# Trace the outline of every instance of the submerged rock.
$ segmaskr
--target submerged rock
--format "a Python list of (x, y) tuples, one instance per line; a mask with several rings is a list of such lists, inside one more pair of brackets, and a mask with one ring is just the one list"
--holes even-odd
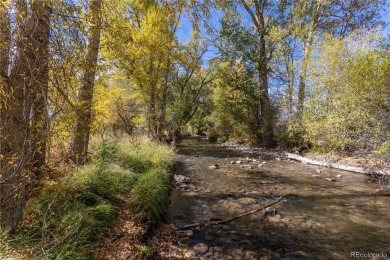
[(184, 259), (192, 259), (196, 257), (196, 256), (195, 252), (191, 250), (192, 251), (190, 251), (186, 253), (185, 252)]
[(253, 191), (251, 192), (247, 192), (243, 193), (243, 195), (249, 197), (257, 199), (261, 198), (261, 195), (257, 192)]
[(174, 174), (174, 176), (173, 176), (175, 181), (176, 181), (177, 184), (189, 184), (191, 183), (191, 179), (185, 176), (181, 175)]
[(208, 250), (208, 246), (206, 244), (202, 243), (200, 243), (196, 244), (193, 248), (194, 252), (198, 254), (203, 254), (207, 252)]
[(211, 166), (210, 165), (209, 169), (219, 169), (220, 166), (217, 164), (215, 164)]
[(191, 230), (186, 230), (183, 232), (185, 235), (190, 237), (193, 236), (194, 233), (193, 230), (189, 229)]
[(277, 209), (272, 207), (267, 207), (264, 211), (265, 215), (275, 215), (277, 213)]

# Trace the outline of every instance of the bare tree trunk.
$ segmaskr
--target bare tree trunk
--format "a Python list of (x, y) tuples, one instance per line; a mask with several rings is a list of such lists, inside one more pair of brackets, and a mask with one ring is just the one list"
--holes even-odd
[(47, 132), (48, 128), (48, 117), (47, 100), (49, 73), (49, 42), (50, 32), (51, 0), (36, 0), (31, 5), (33, 15), (32, 18), (32, 23), (34, 24), (32, 36), (32, 49), (35, 50), (36, 59), (33, 73), (34, 78), (31, 86), (34, 91), (34, 97), (32, 111), (31, 134), (32, 138), (31, 143), (33, 153), (32, 157), (32, 168), (35, 174), (37, 181), (39, 181), (42, 170), (45, 164), (46, 156), (46, 148), (48, 136)]
[(76, 116), (77, 116), (73, 131), (71, 143), (69, 151), (70, 157), (76, 164), (81, 165), (86, 163), (88, 158), (88, 148), (90, 136), (90, 131), (92, 119), (92, 102), (94, 89), (95, 77), (97, 69), (97, 62), (100, 42), (101, 22), (101, 13), (102, 0), (92, 0), (90, 7), (92, 16), (89, 40), (88, 50), (86, 58), (85, 70), (81, 86), (79, 92), (77, 110)]
[(171, 64), (170, 53), (168, 53), (167, 63), (166, 68), (162, 93), (161, 100), (158, 122), (158, 140), (162, 142), (163, 137), (163, 133), (166, 129), (166, 111), (167, 99), (169, 87), (169, 75), (171, 68)]
[(259, 78), (260, 100), (261, 131), (261, 137), (260, 144), (266, 147), (271, 147), (275, 145), (275, 142), (273, 130), (273, 110), (269, 99), (268, 86), (268, 66), (266, 48), (266, 44), (264, 32), (265, 28), (264, 14), (264, 10), (266, 2), (264, 0), (262, 4), (259, 3), (256, 11), (258, 23), (259, 41), (260, 54), (258, 68)]
[(286, 53), (285, 64), (286, 68), (287, 80), (287, 84), (288, 88), (287, 92), (288, 98), (288, 102), (287, 107), (288, 105), (288, 110), (289, 114), (292, 114), (293, 110), (293, 99), (294, 81), (294, 70), (293, 63), (288, 57), (288, 55), (290, 54)]
[[(0, 226), (3, 228), (15, 228), (22, 217), (25, 201), (25, 194), (26, 176), (30, 176), (28, 166), (31, 158), (29, 137), (29, 119), (31, 108), (31, 100), (32, 90), (30, 86), (31, 80), (31, 69), (33, 68), (32, 51), (30, 47), (31, 41), (29, 37), (30, 24), (27, 18), (27, 6), (26, 1), (16, 1), (17, 18), (16, 22), (15, 35), (17, 54), (13, 62), (12, 70), (8, 81), (5, 85), (4, 97), (2, 97), (2, 106), (1, 121), (2, 125), (1, 134), (1, 163), (0, 194)], [(2, 14), (3, 23), (10, 31), (9, 21), (5, 10)], [(7, 74), (10, 64), (2, 63), (2, 72)], [(1, 49), (4, 54), (7, 47)], [(10, 39), (6, 32), (5, 37)], [(10, 46), (7, 42), (4, 46)]]
[(7, 83), (8, 79), (9, 57), (10, 45), (11, 31), (8, 11), (6, 7), (9, 4), (7, 0), (3, 5), (0, 5), (0, 83), (3, 89)]
[(304, 102), (306, 97), (305, 93), (306, 89), (307, 69), (311, 52), (315, 33), (317, 29), (322, 10), (323, 6), (323, 3), (317, 2), (314, 8), (313, 19), (310, 25), (309, 29), (308, 34), (305, 40), (303, 40), (303, 52), (304, 52), (302, 64), (300, 74), (298, 96), (298, 118), (301, 124), (302, 114), (303, 114)]
[(12, 169), (8, 163), (10, 159), (11, 145), (9, 142), (9, 130), (7, 112), (9, 106), (8, 102), (10, 93), (9, 78), (9, 57), (11, 34), (11, 30), (8, 11), (6, 7), (9, 4), (7, 0), (5, 4), (0, 6), (0, 88), (1, 92), (0, 101), (0, 152), (1, 156), (0, 161), (0, 228), (11, 228), (16, 225), (14, 217), (16, 205), (16, 201), (13, 201), (14, 190), (13, 186), (14, 182)]
[(305, 94), (306, 89), (307, 69), (310, 56), (311, 52), (312, 38), (312, 32), (310, 32), (309, 36), (308, 41), (303, 43), (303, 50), (304, 52), (302, 64), (300, 72), (299, 80), (298, 101), (298, 114), (299, 118), (301, 118), (303, 111), (304, 103), (306, 95)]

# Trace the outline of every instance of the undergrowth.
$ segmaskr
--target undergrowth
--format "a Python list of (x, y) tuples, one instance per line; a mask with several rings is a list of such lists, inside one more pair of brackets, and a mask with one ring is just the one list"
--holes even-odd
[(163, 215), (168, 204), (169, 182), (169, 171), (172, 164), (173, 152), (166, 146), (146, 140), (142, 140), (119, 146), (114, 143), (104, 142), (100, 144), (97, 154), (92, 163), (76, 170), (54, 184), (45, 187), (40, 195), (30, 200), (28, 204), (22, 229), (12, 236), (12, 242), (15, 247), (24, 249), (25, 253), (29, 255), (29, 259), (94, 259), (93, 252), (93, 244), (115, 223), (118, 213), (118, 207), (124, 204), (124, 200), (130, 200), (133, 212), (141, 215), (147, 221), (158, 221)]

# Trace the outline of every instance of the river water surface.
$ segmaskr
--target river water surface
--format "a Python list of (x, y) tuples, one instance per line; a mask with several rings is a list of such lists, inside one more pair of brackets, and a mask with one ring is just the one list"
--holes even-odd
[[(390, 190), (379, 184), (369, 176), (303, 164), (260, 152), (233, 150), (215, 144), (211, 144), (201, 138), (188, 138), (179, 143), (176, 173), (191, 178), (193, 183), (173, 191), (167, 221), (178, 228), (195, 223), (209, 223), (211, 219), (226, 219), (266, 205), (281, 197), (282, 201), (272, 207), (278, 211), (274, 214), (265, 215), (264, 211), (255, 213), (224, 225), (216, 225), (205, 228), (198, 227), (188, 231), (188, 236), (178, 243), (187, 250), (186, 257), (203, 259), (352, 259), (355, 252), (375, 254), (367, 259), (382, 259), (386, 255), (390, 257)], [(209, 169), (213, 164), (218, 164), (218, 169)], [(375, 258), (376, 253), (383, 257)], [(240, 164), (230, 162), (242, 161)]]

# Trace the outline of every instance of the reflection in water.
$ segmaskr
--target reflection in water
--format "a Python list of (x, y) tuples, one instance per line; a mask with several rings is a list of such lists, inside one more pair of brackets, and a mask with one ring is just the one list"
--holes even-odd
[[(369, 181), (368, 176), (324, 168), (317, 172), (318, 167), (285, 160), (271, 160), (264, 162), (260, 155), (246, 154), (242, 151), (232, 151), (215, 144), (210, 144), (199, 138), (184, 139), (178, 146), (178, 162), (175, 172), (189, 177), (196, 182), (185, 191), (173, 190), (168, 220), (178, 226), (195, 223), (208, 223), (211, 217), (224, 219), (260, 207), (281, 196), (284, 200), (275, 206), (277, 215), (263, 217), (260, 212), (222, 226), (213, 226), (206, 229), (196, 229), (191, 237), (182, 243), (190, 249), (199, 242), (208, 245), (208, 256), (223, 259), (255, 259), (264, 256), (271, 258), (303, 259), (307, 258), (326, 259), (344, 259), (350, 257), (350, 252), (386, 253), (390, 257), (390, 192), (377, 184)], [(247, 157), (257, 160), (249, 163), (251, 168), (242, 168), (237, 164), (231, 164), (231, 161), (246, 160)], [(325, 179), (334, 178), (339, 174), (343, 177), (332, 183)], [(220, 169), (209, 169), (209, 165), (219, 164)]]

